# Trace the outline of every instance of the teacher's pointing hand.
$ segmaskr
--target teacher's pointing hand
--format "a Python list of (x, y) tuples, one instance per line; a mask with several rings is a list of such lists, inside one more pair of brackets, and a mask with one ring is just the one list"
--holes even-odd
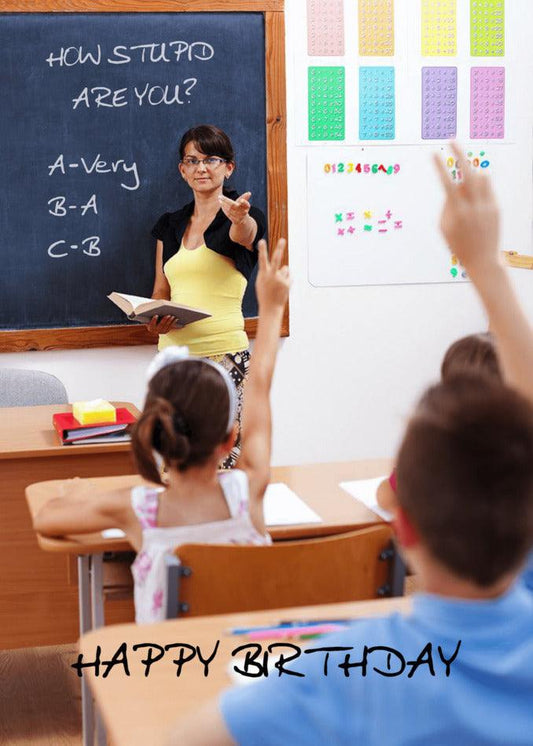
[(250, 209), (250, 204), (249, 200), (251, 196), (251, 192), (244, 192), (241, 196), (234, 200), (222, 194), (218, 196), (221, 209), (231, 222), (235, 225), (241, 224), (246, 218)]

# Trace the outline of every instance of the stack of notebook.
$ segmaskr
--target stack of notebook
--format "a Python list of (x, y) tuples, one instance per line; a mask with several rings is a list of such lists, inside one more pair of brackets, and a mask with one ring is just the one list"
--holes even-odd
[(53, 414), (53, 424), (63, 445), (73, 445), (103, 443), (125, 442), (130, 440), (129, 428), (135, 421), (135, 417), (127, 408), (116, 408), (116, 422), (93, 423), (89, 425), (80, 423), (70, 412)]

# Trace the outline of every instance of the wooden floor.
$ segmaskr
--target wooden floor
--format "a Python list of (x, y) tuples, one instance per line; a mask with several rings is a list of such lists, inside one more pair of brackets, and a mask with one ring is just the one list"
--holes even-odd
[(81, 746), (81, 697), (80, 680), (70, 664), (76, 661), (77, 655), (76, 645), (68, 645), (0, 651), (0, 744), (6, 746)]

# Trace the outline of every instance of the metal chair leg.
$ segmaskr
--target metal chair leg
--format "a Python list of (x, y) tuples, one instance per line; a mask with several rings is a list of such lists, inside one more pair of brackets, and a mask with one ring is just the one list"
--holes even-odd
[[(79, 610), (79, 620), (80, 636), (91, 630), (92, 623), (91, 602), (91, 567), (90, 556), (78, 556), (78, 588)], [(94, 746), (94, 709), (93, 700), (86, 677), (82, 677), (81, 685), (82, 701), (82, 732), (83, 746)]]

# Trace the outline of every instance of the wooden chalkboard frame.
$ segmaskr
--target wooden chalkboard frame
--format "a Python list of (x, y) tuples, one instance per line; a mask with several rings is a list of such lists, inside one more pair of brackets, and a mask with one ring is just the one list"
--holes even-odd
[[(288, 236), (287, 215), (285, 57), (284, 0), (32, 0), (31, 4), (26, 0), (0, 0), (0, 11), (12, 13), (72, 13), (141, 12), (145, 13), (214, 12), (260, 12), (264, 14), (265, 36), (266, 115), (268, 226), (271, 245), (280, 237)], [(113, 325), (103, 326), (0, 331), (0, 351), (13, 352), (35, 350), (154, 344), (157, 340), (140, 325)], [(248, 337), (255, 337), (258, 318), (246, 318), (245, 324)], [(289, 307), (285, 311), (282, 327), (282, 336), (289, 336)]]

